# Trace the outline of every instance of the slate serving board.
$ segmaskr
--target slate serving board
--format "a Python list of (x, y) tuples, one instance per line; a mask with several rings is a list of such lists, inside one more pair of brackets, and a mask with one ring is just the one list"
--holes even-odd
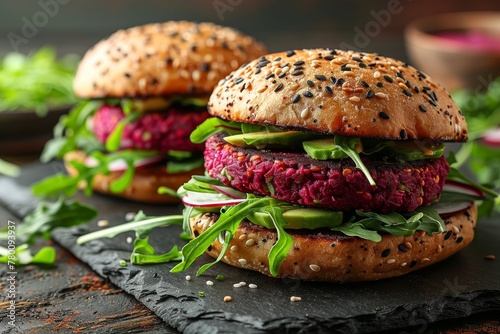
[[(266, 332), (301, 333), (330, 333), (334, 332), (359, 333), (396, 329), (411, 326), (420, 332), (424, 331), (428, 324), (440, 320), (458, 318), (485, 311), (500, 311), (500, 262), (483, 259), (486, 254), (498, 254), (500, 237), (500, 220), (497, 216), (480, 221), (474, 242), (462, 252), (441, 263), (402, 277), (374, 282), (350, 284), (333, 284), (269, 278), (258, 273), (246, 271), (221, 264), (214, 267), (202, 276), (196, 277), (195, 272), (200, 264), (212, 260), (207, 256), (202, 257), (184, 274), (170, 274), (173, 264), (119, 267), (119, 260), (128, 259), (132, 246), (125, 241), (130, 234), (120, 235), (113, 239), (100, 239), (78, 247), (74, 242), (78, 236), (98, 228), (95, 221), (83, 227), (55, 230), (53, 238), (101, 275), (134, 296), (170, 325), (185, 333), (262, 333)], [(23, 173), (18, 179), (0, 178), (0, 203), (22, 217), (37, 204), (29, 190), (30, 183), (60, 169), (60, 165), (54, 163), (47, 165), (34, 164), (23, 169)], [(90, 203), (98, 208), (100, 213), (99, 219), (107, 219), (112, 225), (124, 223), (126, 213), (143, 209), (147, 215), (178, 214), (181, 208), (177, 206), (147, 206), (95, 194), (92, 198), (78, 197), (81, 201)], [(168, 251), (174, 244), (183, 245), (179, 238), (180, 228), (175, 226), (155, 230), (151, 238), (152, 242), (161, 251)], [(301, 296), (301, 302), (290, 302), (290, 296)], [(245, 281), (248, 286), (236, 288), (232, 284)], [(224, 296), (232, 296), (232, 302), (223, 302)], [(224, 281), (216, 281), (216, 275), (224, 275)], [(250, 282), (258, 285), (256, 289), (249, 289)], [(206, 285), (207, 280), (214, 281), (213, 287)], [(185, 278), (187, 274), (193, 277), (189, 282)], [(201, 290), (206, 295), (200, 298)]]

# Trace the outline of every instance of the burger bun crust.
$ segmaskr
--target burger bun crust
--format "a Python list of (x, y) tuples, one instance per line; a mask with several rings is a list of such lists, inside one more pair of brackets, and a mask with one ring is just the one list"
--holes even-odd
[(266, 125), (317, 132), (322, 134), (364, 137), (394, 140), (419, 139), (432, 139), (438, 141), (466, 141), (468, 136), (465, 118), (446, 90), (425, 74), (403, 62), (374, 54), (349, 51), (322, 49), (310, 49), (275, 53), (258, 58), (236, 70), (219, 83), (209, 100), (209, 112), (214, 116), (237, 122)]
[[(294, 243), (280, 267), (276, 277), (313, 281), (344, 282), (370, 281), (399, 276), (431, 265), (447, 258), (464, 248), (473, 240), (477, 214), (477, 206), (473, 204), (467, 210), (445, 219), (446, 232), (428, 235), (423, 231), (417, 231), (413, 236), (400, 236), (384, 235), (379, 243), (355, 237), (348, 237), (312, 231), (308, 233), (296, 233), (292, 230), (287, 231), (293, 236)], [(270, 276), (268, 255), (277, 238), (277, 232), (244, 221), (238, 228), (222, 261), (236, 267), (257, 271)], [(215, 214), (205, 213), (191, 218), (190, 223), (194, 236), (202, 233), (218, 219)], [(217, 259), (222, 249), (222, 244), (216, 240), (206, 253)]]

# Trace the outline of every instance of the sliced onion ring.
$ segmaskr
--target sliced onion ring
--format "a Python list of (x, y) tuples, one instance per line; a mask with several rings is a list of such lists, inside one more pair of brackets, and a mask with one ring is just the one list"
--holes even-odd
[(447, 180), (446, 181), (443, 187), (443, 191), (456, 193), (478, 197), (478, 199), (484, 198), (485, 196), (483, 192), (479, 189), (471, 185), (455, 181)]
[(493, 147), (500, 148), (500, 128), (496, 128), (488, 131), (484, 133), (483, 137), (481, 139), (482, 143), (488, 146)]

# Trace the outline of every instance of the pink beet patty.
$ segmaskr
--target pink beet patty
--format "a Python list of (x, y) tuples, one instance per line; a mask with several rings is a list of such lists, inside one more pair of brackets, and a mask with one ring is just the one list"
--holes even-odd
[(287, 153), (238, 147), (229, 144), (223, 140), (223, 135), (217, 134), (207, 139), (205, 153), (205, 166), (209, 175), (238, 190), (259, 195), (266, 195), (274, 198), (307, 206), (321, 207), (344, 211), (360, 210), (365, 211), (389, 212), (393, 211), (410, 212), (421, 206), (429, 205), (440, 197), (445, 179), (450, 167), (444, 158), (410, 161), (403, 164), (375, 161), (362, 157), (376, 183), (372, 187), (362, 172), (356, 168), (351, 159), (344, 159), (321, 161), (313, 159), (304, 153)]
[[(192, 111), (180, 109), (172, 107), (167, 110), (160, 113), (145, 113), (138, 119), (127, 125), (124, 130), (122, 139), (121, 148), (128, 148), (148, 150), (156, 150), (162, 153), (166, 153), (171, 150), (189, 151), (192, 152), (203, 150), (203, 145), (193, 144), (189, 139), (190, 133), (209, 116), (206, 111)], [(107, 105), (103, 105), (95, 114), (93, 118), (93, 130), (98, 140), (104, 143), (115, 128), (118, 122), (125, 117), (121, 108)]]

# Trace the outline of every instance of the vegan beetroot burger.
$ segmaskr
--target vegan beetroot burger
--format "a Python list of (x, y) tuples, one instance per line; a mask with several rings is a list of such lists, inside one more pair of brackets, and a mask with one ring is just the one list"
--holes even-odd
[[(206, 110), (209, 95), (220, 79), (243, 64), (265, 53), (265, 47), (252, 38), (230, 28), (207, 23), (171, 22), (150, 24), (119, 31), (98, 43), (87, 52), (81, 61), (74, 79), (74, 93), (84, 100), (69, 116), (62, 119), (59, 126), (65, 130), (56, 132), (56, 137), (46, 148), (45, 161), (55, 156), (64, 157), (68, 171), (76, 182), (83, 181), (97, 191), (146, 202), (171, 202), (176, 198), (156, 193), (159, 186), (163, 186), (175, 189), (188, 180), (193, 173), (202, 171), (202, 157), (203, 145), (190, 143), (189, 134), (209, 116)], [(53, 187), (47, 182), (47, 187), (40, 187), (40, 192), (49, 193)], [(69, 187), (66, 191), (73, 191), (75, 187)]]
[(206, 176), (194, 177), (179, 190), (186, 207), (185, 229), (194, 237), (182, 250), (183, 260), (172, 271), (182, 271), (204, 252), (231, 265), (276, 277), (337, 282), (374, 280), (402, 275), (445, 259), (468, 245), (473, 239), (477, 208), (471, 199), (447, 203), (442, 192), (450, 167), (443, 156), (444, 142), (467, 141), (467, 126), (463, 116), (447, 92), (426, 75), (403, 62), (374, 54), (324, 49), (285, 51), (263, 56), (241, 67), (219, 82), (208, 103), (211, 116), (192, 133), (191, 138), (196, 144), (206, 141), (205, 160)]

